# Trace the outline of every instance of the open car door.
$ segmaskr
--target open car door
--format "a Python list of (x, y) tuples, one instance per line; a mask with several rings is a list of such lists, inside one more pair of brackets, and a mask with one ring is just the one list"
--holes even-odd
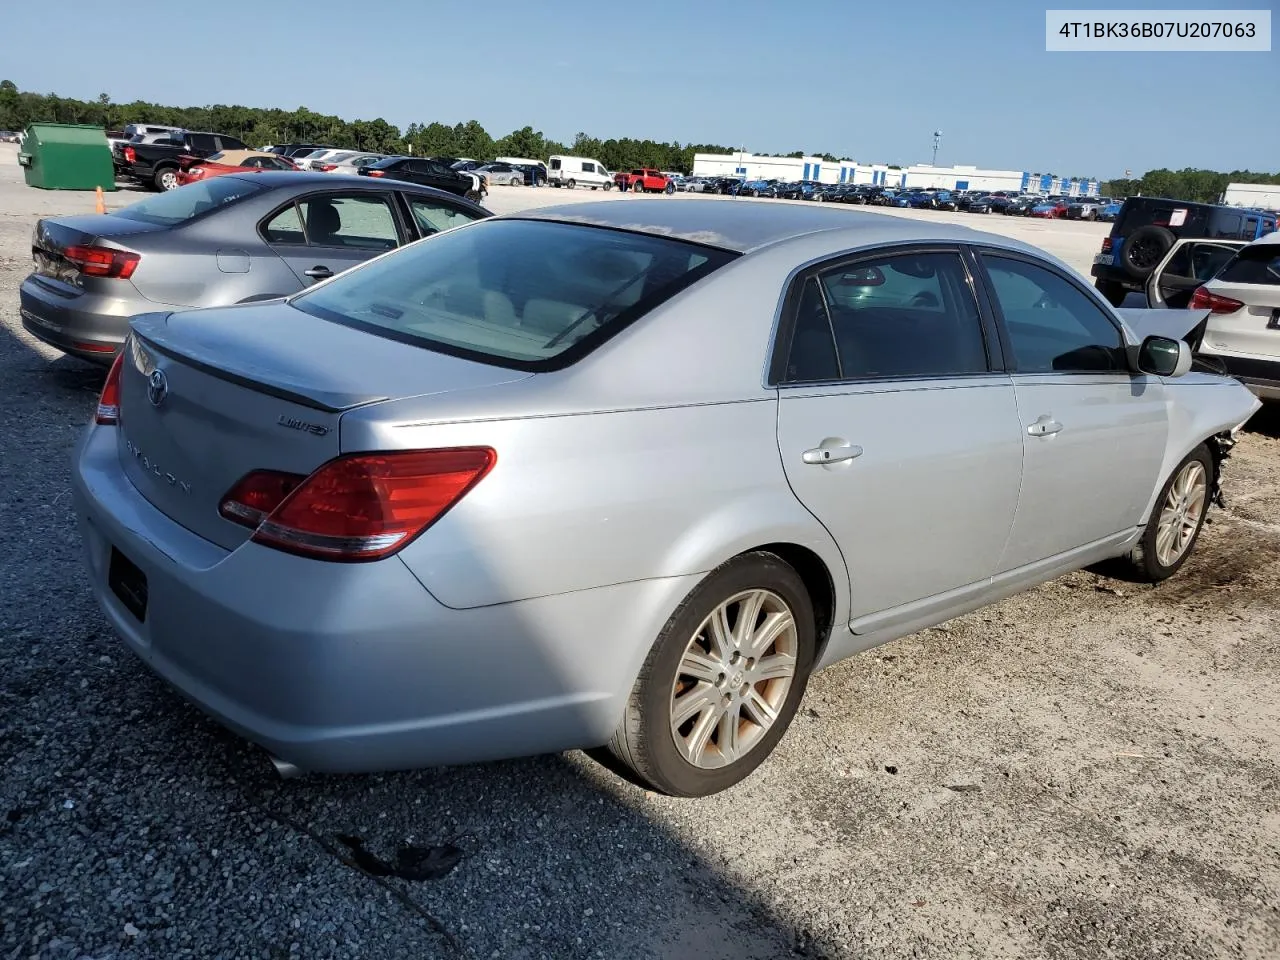
[(1154, 309), (1181, 309), (1188, 306), (1195, 289), (1214, 277), (1246, 242), (1235, 240), (1178, 239), (1149, 276), (1145, 290), (1148, 306)]

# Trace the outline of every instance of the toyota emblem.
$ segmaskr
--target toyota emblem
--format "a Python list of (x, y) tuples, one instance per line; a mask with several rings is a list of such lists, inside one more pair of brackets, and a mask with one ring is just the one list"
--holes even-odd
[(168, 386), (167, 379), (163, 371), (156, 369), (149, 376), (147, 382), (147, 396), (152, 405), (158, 407), (164, 402), (168, 392)]

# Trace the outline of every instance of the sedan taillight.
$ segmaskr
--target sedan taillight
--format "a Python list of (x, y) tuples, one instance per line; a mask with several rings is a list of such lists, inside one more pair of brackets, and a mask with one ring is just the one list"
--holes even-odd
[(142, 257), (137, 253), (90, 245), (88, 246), (68, 246), (63, 252), (63, 257), (74, 266), (82, 275), (113, 279), (130, 279)]
[(455, 505), (488, 473), (496, 461), (496, 452), (487, 446), (351, 455), (331, 460), (306, 478), (274, 471), (255, 471), (242, 478), (222, 500), (218, 511), (224, 518), (254, 529), (253, 541), (279, 550), (313, 558), (340, 561), (364, 561), (381, 559), (401, 549)]

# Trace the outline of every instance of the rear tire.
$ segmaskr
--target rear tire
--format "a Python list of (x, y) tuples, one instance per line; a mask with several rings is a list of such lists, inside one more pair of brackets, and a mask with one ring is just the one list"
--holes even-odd
[(1201, 444), (1175, 468), (1157, 497), (1143, 535), (1126, 558), (1133, 578), (1142, 582), (1157, 583), (1169, 578), (1183, 565), (1194, 549), (1210, 504), (1213, 469), (1212, 457), (1206, 445)]
[(577, 184), (575, 179), (571, 179), (567, 181), (567, 187), (570, 189), (576, 189)]
[(165, 192), (175, 189), (182, 185), (177, 181), (177, 169), (172, 167), (166, 167), (156, 171), (154, 178), (154, 183), (157, 190)]
[(633, 189), (635, 193), (641, 193), (645, 192), (645, 188), (643, 182), (638, 179), (634, 184)]
[(738, 556), (719, 567), (698, 584), (667, 621), (644, 662), (619, 727), (608, 747), (613, 755), (651, 788), (676, 796), (707, 796), (743, 780), (761, 764), (784, 734), (804, 694), (817, 645), (811, 600), (798, 573), (774, 554), (759, 552)]

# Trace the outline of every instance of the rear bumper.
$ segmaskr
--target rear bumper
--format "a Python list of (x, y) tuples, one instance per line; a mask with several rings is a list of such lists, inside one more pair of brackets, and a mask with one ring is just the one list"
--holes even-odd
[[(75, 450), (73, 494), (94, 595), (115, 632), (153, 670), (218, 721), (306, 771), (359, 772), (481, 761), (600, 745), (612, 735), (651, 642), (698, 576), (645, 581), (481, 608), (455, 610), (438, 603), (398, 558), (364, 564), (327, 563), (295, 557), (248, 542), (229, 552), (169, 520), (136, 491), (120, 468), (115, 427), (90, 427)], [(147, 608), (142, 622), (128, 610), (107, 583), (113, 546), (146, 575)]]
[[(94, 362), (110, 363), (127, 335), (129, 319), (134, 315), (156, 309), (156, 305), (136, 294), (132, 296), (107, 296), (90, 292), (69, 295), (31, 275), (20, 286), (20, 313), (24, 328), (40, 340), (62, 351)], [(126, 281), (111, 281), (122, 284), (122, 289), (132, 293), (135, 289)]]

